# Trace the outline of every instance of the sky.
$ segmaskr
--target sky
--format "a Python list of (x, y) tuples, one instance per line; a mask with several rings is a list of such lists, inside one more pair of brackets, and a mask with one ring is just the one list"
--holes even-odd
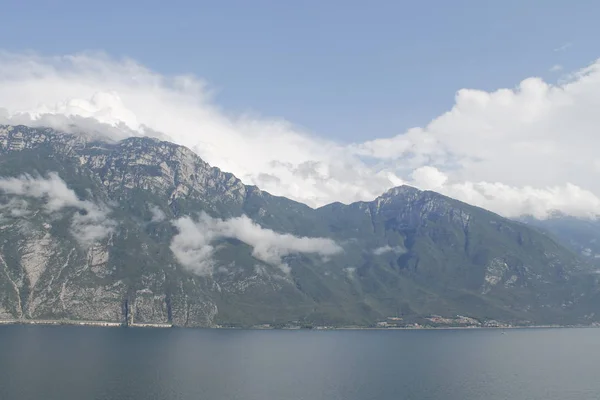
[(260, 1), (83, 2), (53, 1), (6, 2), (2, 6), (0, 78), (0, 115), (9, 122), (29, 120), (61, 125), (56, 118), (49, 122), (47, 115), (90, 118), (140, 134), (164, 133), (167, 138), (191, 148), (208, 162), (266, 190), (318, 207), (333, 201), (370, 200), (395, 185), (406, 184), (438, 191), (511, 217), (530, 213), (543, 219), (553, 208), (578, 217), (600, 214), (600, 159), (597, 155), (600, 95), (600, 46), (599, 3), (591, 1), (399, 1), (306, 1), (300, 2)]

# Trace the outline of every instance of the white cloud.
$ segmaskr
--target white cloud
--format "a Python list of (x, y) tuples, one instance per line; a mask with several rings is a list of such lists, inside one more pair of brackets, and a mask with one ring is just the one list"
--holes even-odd
[(563, 66), (558, 64), (554, 65), (550, 68), (551, 73), (552, 72), (558, 72), (563, 70)]
[[(385, 159), (387, 168), (409, 166), (407, 170), (416, 169), (421, 173), (411, 173), (413, 181), (409, 182), (419, 187), (434, 186), (436, 190), (464, 201), (481, 205), (506, 216), (514, 216), (526, 211), (543, 218), (553, 207), (568, 214), (581, 216), (600, 213), (598, 194), (600, 190), (600, 159), (596, 150), (600, 144), (597, 127), (600, 118), (596, 110), (600, 104), (600, 64), (594, 64), (574, 75), (567, 83), (555, 86), (536, 78), (525, 79), (515, 90), (503, 89), (491, 93), (474, 90), (462, 90), (457, 93), (456, 103), (452, 109), (434, 120), (427, 127), (390, 139), (379, 139), (362, 144), (357, 150), (371, 152), (372, 157)], [(399, 142), (406, 150), (399, 150), (391, 157), (388, 148), (398, 146)], [(443, 174), (438, 176), (432, 168)]]
[(75, 238), (82, 246), (86, 247), (90, 246), (94, 243), (105, 238), (113, 232), (117, 224), (115, 221), (107, 217), (108, 210), (99, 207), (92, 203), (92, 207), (83, 209), (85, 214), (76, 213), (73, 217), (71, 227), (71, 231)]
[(297, 237), (290, 234), (280, 233), (262, 227), (245, 216), (223, 220), (210, 217), (206, 213), (202, 213), (197, 222), (188, 217), (182, 217), (172, 222), (179, 232), (173, 239), (170, 247), (179, 262), (185, 267), (201, 275), (211, 274), (214, 268), (213, 257), (216, 249), (212, 243), (217, 239), (228, 238), (233, 238), (245, 243), (253, 248), (252, 256), (261, 261), (281, 268), (284, 273), (290, 273), (290, 267), (281, 260), (288, 255), (298, 253), (308, 253), (317, 254), (323, 257), (331, 256), (341, 252), (342, 248), (329, 238), (319, 238)]
[(165, 220), (166, 219), (166, 215), (165, 214), (159, 207), (155, 205), (152, 205), (148, 208), (151, 213), (152, 217), (151, 222), (160, 222)]
[(540, 219), (546, 219), (554, 210), (560, 210), (568, 215), (585, 218), (594, 218), (600, 214), (600, 199), (593, 193), (578, 186), (568, 183), (562, 186), (548, 186), (541, 188), (536, 188), (529, 186), (516, 187), (500, 183), (492, 183), (483, 181), (475, 182), (446, 183), (449, 177), (434, 167), (421, 167), (414, 171), (413, 178), (410, 184), (425, 190), (433, 190), (473, 205), (497, 212), (509, 218), (530, 215)]
[[(391, 137), (344, 145), (311, 135), (283, 120), (247, 115), (232, 116), (216, 107), (203, 81), (190, 77), (164, 77), (130, 60), (115, 60), (97, 53), (62, 57), (45, 57), (4, 53), (0, 55), (0, 107), (7, 108), (0, 120), (16, 122), (37, 119), (37, 123), (69, 128), (73, 123), (93, 131), (101, 131), (116, 138), (131, 134), (154, 135), (161, 131), (177, 143), (188, 146), (208, 162), (272, 193), (289, 197), (316, 206), (336, 201), (370, 200), (390, 188), (406, 182), (421, 188), (435, 190), (468, 202), (476, 203), (506, 216), (527, 212), (543, 217), (552, 207), (571, 215), (589, 215), (598, 213), (600, 157), (597, 153), (600, 143), (597, 128), (600, 124), (600, 61), (570, 76), (566, 82), (551, 85), (539, 78), (526, 78), (515, 88), (486, 91), (462, 89), (457, 92), (454, 107), (428, 124)], [(102, 127), (96, 120), (109, 124)]]
[[(52, 172), (46, 177), (33, 177), (29, 175), (23, 175), (19, 177), (12, 177), (0, 178), (0, 192), (9, 195), (41, 199), (45, 202), (45, 211), (50, 214), (71, 207), (80, 210), (73, 215), (71, 223), (71, 231), (76, 240), (83, 246), (88, 246), (104, 238), (113, 231), (116, 223), (108, 217), (108, 210), (90, 201), (79, 199), (73, 190), (68, 188), (67, 184), (63, 181), (57, 173)], [(18, 205), (19, 213), (18, 217), (26, 216), (27, 204), (24, 200), (11, 200), (8, 205)]]
[(215, 248), (210, 244), (215, 237), (213, 232), (205, 229), (194, 222), (191, 218), (185, 217), (174, 221), (173, 224), (178, 230), (178, 234), (173, 237), (170, 247), (179, 262), (185, 267), (201, 275), (208, 275), (212, 273), (213, 267), (212, 258)]
[(29, 175), (23, 175), (17, 178), (0, 178), (0, 191), (12, 195), (46, 199), (45, 207), (49, 212), (53, 212), (69, 206), (78, 207), (80, 202), (77, 196), (56, 173), (50, 173), (47, 178), (35, 178)]
[(466, 182), (443, 186), (440, 191), (451, 197), (457, 198), (468, 203), (500, 213), (507, 217), (516, 217), (524, 215), (531, 215), (540, 219), (545, 219), (555, 210), (560, 210), (568, 215), (585, 218), (594, 218), (600, 214), (600, 199), (591, 192), (572, 184), (567, 184), (563, 186), (551, 186), (543, 188), (534, 188), (529, 186), (521, 187), (515, 187), (499, 183), (477, 182), (479, 183)]
[(27, 201), (21, 198), (11, 198), (6, 202), (0, 203), (0, 223), (3, 223), (12, 219), (17, 219), (25, 217), (30, 215), (29, 205)]
[(406, 250), (400, 246), (396, 246), (392, 247), (388, 245), (386, 245), (377, 248), (373, 250), (373, 254), (378, 255), (382, 255), (391, 252), (398, 254), (402, 254), (402, 253), (406, 252)]
[(440, 172), (437, 168), (429, 166), (424, 166), (418, 168), (413, 171), (411, 175), (413, 183), (418, 187), (424, 190), (440, 190), (447, 181), (448, 177), (444, 173)]
[[(100, 118), (101, 121), (115, 125), (119, 122), (141, 134), (163, 132), (175, 142), (186, 146), (195, 151), (206, 161), (236, 175), (246, 183), (255, 184), (268, 191), (305, 201), (312, 205), (324, 204), (337, 197), (354, 200), (375, 196), (381, 192), (381, 187), (390, 186), (389, 173), (378, 176), (345, 152), (343, 147), (300, 131), (284, 120), (260, 118), (250, 115), (228, 116), (211, 103), (202, 83), (190, 77), (163, 77), (130, 61), (116, 61), (97, 54), (50, 58), (27, 55), (6, 54), (0, 55), (0, 107), (6, 108), (4, 121), (28, 121), (32, 118), (41, 118), (40, 124), (53, 123), (57, 128), (68, 127), (75, 119), (56, 118), (62, 115)], [(106, 134), (115, 134), (113, 126)], [(91, 124), (90, 119), (84, 119), (84, 123)]]

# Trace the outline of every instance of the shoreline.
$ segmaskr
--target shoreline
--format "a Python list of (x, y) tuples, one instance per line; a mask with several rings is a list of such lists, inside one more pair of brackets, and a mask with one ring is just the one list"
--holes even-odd
[(64, 325), (67, 326), (80, 326), (103, 327), (131, 327), (154, 328), (170, 328), (174, 326), (171, 324), (137, 323), (126, 325), (122, 323), (110, 321), (94, 321), (62, 320), (36, 320), (19, 319), (15, 320), (0, 320), (0, 326), (5, 325), (33, 325), (56, 326)]
[(119, 322), (107, 321), (89, 321), (67, 320), (38, 320), (14, 319), (12, 320), (0, 320), (0, 326), (7, 325), (15, 325), (74, 326), (103, 327), (146, 328), (162, 328), (208, 329), (245, 330), (296, 330), (311, 331), (358, 330), (374, 330), (378, 331), (395, 330), (477, 330), (485, 329), (496, 330), (521, 329), (556, 329), (579, 328), (600, 328), (600, 323), (593, 323), (589, 325), (534, 325), (512, 326), (450, 326), (428, 327), (424, 326), (416, 327), (362, 327), (358, 326), (338, 327), (327, 326), (321, 327), (304, 328), (298, 327), (284, 327), (280, 328), (270, 327), (228, 327), (224, 326), (204, 327), (183, 327), (166, 323), (131, 323), (127, 325)]

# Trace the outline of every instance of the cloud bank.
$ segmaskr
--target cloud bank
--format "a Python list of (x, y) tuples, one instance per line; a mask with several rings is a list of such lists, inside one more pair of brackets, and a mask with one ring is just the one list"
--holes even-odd
[(216, 106), (205, 83), (192, 76), (163, 76), (131, 60), (117, 60), (104, 55), (88, 53), (56, 57), (2, 53), (0, 61), (0, 121), (9, 122), (21, 121), (70, 129), (75, 125), (119, 139), (131, 135), (156, 135), (160, 132), (173, 141), (191, 148), (206, 161), (272, 193), (317, 206), (336, 201), (348, 202), (373, 199), (391, 187), (406, 183), (420, 188), (434, 190), (508, 216), (532, 214), (542, 219), (555, 209), (570, 215), (585, 217), (600, 214), (600, 159), (596, 149), (600, 147), (600, 137), (596, 132), (600, 122), (600, 61), (567, 76), (555, 85), (534, 77), (525, 79), (513, 88), (503, 88), (492, 92), (470, 89), (459, 89), (452, 108), (429, 123), (389, 137), (384, 134), (367, 142), (344, 145), (304, 132), (285, 120), (251, 115), (230, 115)]
[(184, 267), (201, 275), (208, 275), (212, 273), (214, 267), (213, 256), (216, 250), (213, 242), (219, 239), (229, 238), (236, 239), (252, 247), (252, 256), (258, 260), (279, 267), (286, 275), (291, 271), (289, 266), (283, 261), (283, 257), (297, 253), (310, 253), (326, 257), (334, 255), (342, 251), (341, 247), (332, 240), (327, 238), (317, 238), (299, 237), (289, 234), (283, 234), (261, 227), (246, 216), (223, 220), (213, 218), (203, 212), (197, 222), (187, 216), (172, 222), (179, 232), (173, 237), (170, 247), (177, 259)]
[[(74, 191), (70, 189), (57, 173), (52, 172), (46, 177), (33, 177), (27, 174), (16, 178), (0, 178), (0, 192), (9, 195), (40, 199), (45, 202), (44, 207), (46, 213), (50, 214), (58, 212), (66, 208), (74, 208), (78, 210), (73, 216), (71, 222), (71, 232), (75, 238), (81, 245), (86, 247), (108, 236), (115, 228), (116, 222), (109, 218), (107, 209), (87, 200), (80, 200)], [(24, 199), (10, 199), (6, 205), (0, 207), (0, 211), (10, 208), (13, 217), (22, 217), (28, 214), (27, 208), (28, 204)]]

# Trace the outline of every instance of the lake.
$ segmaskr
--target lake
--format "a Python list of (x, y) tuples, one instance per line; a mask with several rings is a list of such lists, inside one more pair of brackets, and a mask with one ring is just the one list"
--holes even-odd
[(600, 329), (515, 329), (506, 331), (477, 329), (469, 330), (256, 331), (238, 330), (107, 328), (63, 326), (0, 326), (0, 399), (85, 400), (157, 399), (248, 400), (360, 400), (407, 399), (479, 400), (483, 399), (576, 400), (600, 398)]

